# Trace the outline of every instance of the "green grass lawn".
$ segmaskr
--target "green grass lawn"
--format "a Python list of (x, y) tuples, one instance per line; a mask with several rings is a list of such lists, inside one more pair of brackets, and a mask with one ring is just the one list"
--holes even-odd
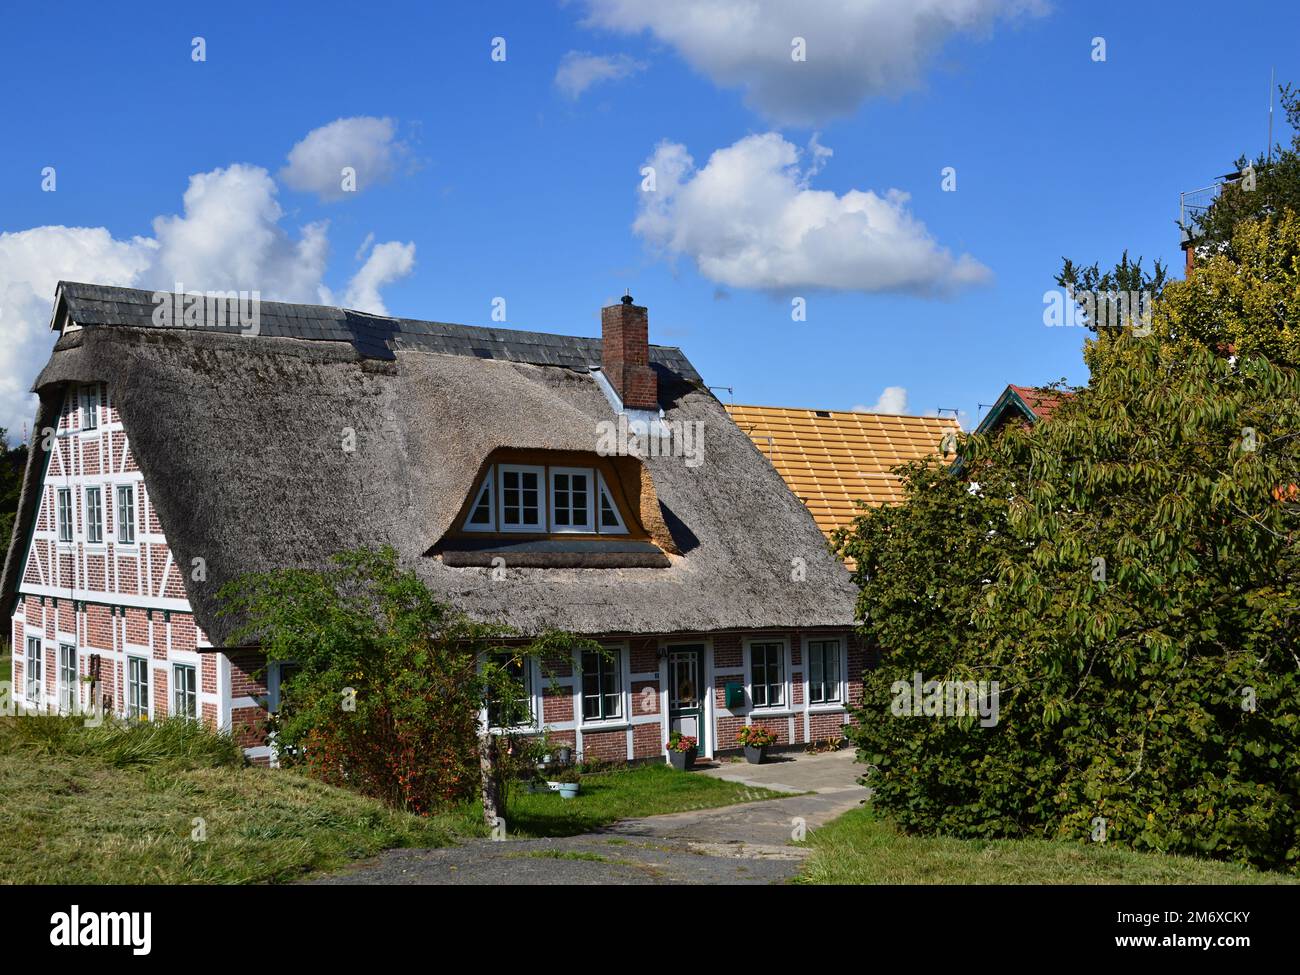
[(848, 813), (809, 834), (806, 843), (813, 851), (796, 882), (814, 884), (1253, 884), (1300, 883), (1300, 878), (1199, 859), (1129, 851), (1118, 847), (1042, 840), (963, 840), (940, 837), (911, 837), (901, 835), (890, 823), (865, 808)]
[(529, 794), (525, 789), (513, 789), (509, 798), (506, 818), (510, 835), (541, 837), (569, 836), (587, 832), (621, 819), (723, 806), (760, 799), (777, 798), (777, 793), (700, 775), (677, 772), (666, 765), (654, 764), (628, 769), (582, 776), (580, 794), (572, 799), (563, 799), (556, 793)]
[[(293, 772), (243, 766), (238, 750), (225, 739), (166, 723), (92, 732), (76, 719), (40, 718), (0, 718), (0, 817), (7, 841), (0, 845), (0, 883), (254, 883), (292, 880), (309, 870), (330, 869), (393, 846), (441, 846), (482, 828), (464, 813), (425, 819), (390, 810), (377, 802), (315, 782)], [(202, 819), (204, 839), (194, 839), (195, 819)]]

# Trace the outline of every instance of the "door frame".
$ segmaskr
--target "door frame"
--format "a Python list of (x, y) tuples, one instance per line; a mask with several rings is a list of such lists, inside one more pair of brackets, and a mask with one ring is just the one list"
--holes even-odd
[(662, 690), (662, 741), (665, 748), (671, 731), (671, 703), (672, 691), (669, 685), (669, 655), (674, 648), (687, 649), (697, 649), (700, 655), (700, 692), (702, 700), (700, 757), (711, 758), (715, 755), (716, 728), (713, 683), (713, 642), (711, 637), (692, 638), (660, 638), (658, 645), (660, 660), (659, 677)]

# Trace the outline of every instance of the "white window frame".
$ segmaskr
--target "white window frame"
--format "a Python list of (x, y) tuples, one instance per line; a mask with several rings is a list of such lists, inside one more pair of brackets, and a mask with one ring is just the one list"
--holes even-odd
[[(463, 530), (469, 532), (495, 532), (497, 520), (496, 489), (495, 480), (496, 476), (495, 465), (491, 465), (488, 469), (480, 487), (466, 515), (463, 525)], [(488, 506), (488, 524), (474, 524), (471, 520), (486, 495)]]
[[(114, 493), (116, 525), (115, 535), (117, 544), (133, 546), (137, 544), (136, 509), (135, 505), (136, 493), (134, 484), (118, 484)], [(122, 505), (122, 491), (129, 492), (129, 505)], [(130, 539), (124, 538), (124, 530), (129, 524), (130, 530)], [(124, 510), (128, 513), (126, 517), (122, 516)]]
[[(79, 703), (77, 688), (79, 680), (79, 657), (75, 642), (60, 639), (58, 643), (56, 685), (58, 696), (59, 708), (62, 713), (73, 714), (77, 712)], [(71, 681), (67, 679), (64, 651), (71, 651)]]
[[(551, 532), (557, 534), (593, 534), (596, 530), (594, 511), (596, 505), (597, 489), (593, 468), (553, 466), (547, 468), (548, 473), (549, 505), (548, 509), (550, 520)], [(568, 493), (572, 493), (572, 476), (579, 475), (586, 477), (586, 489), (587, 501), (585, 513), (585, 520), (582, 524), (558, 525), (555, 518), (555, 479), (557, 475), (565, 475), (570, 477), (570, 485)], [(572, 516), (574, 509), (570, 503), (569, 511)]]
[[(603, 473), (597, 468), (596, 473), (596, 488), (593, 517), (595, 530), (601, 534), (628, 534), (627, 528), (614, 495), (607, 485)], [(608, 527), (602, 524), (600, 502), (602, 497), (607, 498), (617, 523), (617, 527)]]
[[(169, 714), (174, 717), (180, 717), (190, 720), (199, 720), (200, 712), (199, 699), (199, 666), (181, 661), (173, 661), (171, 671), (171, 708)], [(188, 691), (183, 691), (177, 678), (180, 670), (188, 671), (193, 677), (193, 714), (183, 713), (177, 708), (177, 700), (183, 692), (187, 698), (191, 696)]]
[(79, 392), (79, 401), (81, 416), (80, 428), (82, 432), (96, 431), (99, 427), (99, 418), (98, 413), (100, 398), (98, 385), (82, 386)]
[(40, 636), (28, 634), (26, 638), (24, 666), (24, 689), (26, 701), (33, 703), (39, 703), (43, 696), (43, 640)]
[[(56, 534), (57, 542), (62, 545), (71, 545), (74, 538), (74, 520), (73, 491), (72, 487), (56, 487)], [(66, 514), (64, 503), (66, 499)]]
[[(754, 637), (745, 641), (744, 663), (745, 667), (745, 681), (751, 711), (755, 712), (787, 714), (792, 712), (789, 643), (785, 637)], [(782, 701), (777, 703), (766, 701), (762, 704), (757, 703), (754, 695), (753, 648), (757, 645), (777, 645), (780, 649), (780, 657), (781, 671), (779, 684), (782, 690)]]
[(523, 697), (529, 713), (528, 723), (506, 726), (492, 724), (490, 720), (490, 706), (485, 704), (481, 712), (481, 720), (491, 733), (529, 732), (538, 730), (541, 725), (544, 705), (539, 688), (539, 674), (536, 661), (530, 657), (526, 657), (522, 660), (524, 692)]
[[(544, 534), (548, 533), (547, 521), (548, 507), (546, 466), (497, 464), (497, 505), (499, 530), (502, 532)], [(505, 476), (510, 473), (520, 474), (520, 491), (522, 492), (522, 475), (529, 473), (536, 474), (538, 486), (537, 522), (526, 524), (508, 524), (505, 518)]]
[[(630, 654), (625, 646), (621, 645), (606, 645), (602, 648), (608, 654), (612, 655), (613, 659), (598, 654), (602, 667), (607, 667), (618, 674), (619, 714), (599, 717), (588, 717), (585, 713), (586, 690), (585, 685), (586, 671), (582, 665), (585, 654), (598, 651), (577, 651), (574, 672), (576, 717), (583, 728), (623, 727), (630, 723), (631, 706), (630, 695)], [(605, 693), (602, 687), (600, 694), (603, 711)]]
[[(139, 696), (138, 691), (140, 684), (136, 681), (134, 664), (141, 663), (144, 674), (143, 684), (145, 704), (143, 710), (144, 718), (152, 718), (152, 668), (148, 657), (130, 653), (126, 656), (127, 668), (127, 688), (126, 714), (129, 719), (140, 720)], [(133, 701), (133, 691), (136, 695)]]
[[(85, 537), (87, 545), (101, 546), (105, 544), (105, 523), (104, 490), (101, 485), (88, 485), (84, 487), (83, 498), (84, 524)], [(92, 508), (89, 502), (92, 491), (99, 499), (95, 509), (97, 517), (92, 520)]]
[[(809, 710), (825, 709), (830, 710), (843, 710), (847, 699), (847, 641), (841, 636), (809, 636), (804, 639), (802, 651), (803, 655), (803, 674), (805, 682), (805, 698)], [(838, 679), (834, 698), (814, 701), (811, 694), (813, 689), (811, 645), (815, 643), (832, 643), (837, 644), (837, 657)]]

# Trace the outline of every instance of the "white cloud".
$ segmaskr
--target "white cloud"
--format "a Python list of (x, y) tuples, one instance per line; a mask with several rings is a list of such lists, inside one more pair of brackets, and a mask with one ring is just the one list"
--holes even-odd
[(395, 139), (396, 127), (393, 119), (361, 116), (339, 119), (311, 131), (292, 148), (278, 177), (292, 189), (315, 193), (324, 200), (337, 200), (353, 194), (343, 189), (344, 169), (350, 167), (355, 173), (355, 191), (359, 192), (392, 176), (400, 159), (407, 153), (407, 145)]
[[(634, 231), (667, 257), (691, 257), (701, 274), (712, 282), (730, 287), (766, 290), (812, 289), (942, 295), (992, 279), (989, 269), (967, 254), (954, 258), (908, 210), (909, 194), (893, 188), (882, 194), (852, 189), (842, 195), (810, 189), (808, 182), (832, 154), (814, 140), (804, 153), (776, 133), (748, 136), (731, 146), (715, 151), (703, 168), (697, 168), (684, 145), (662, 141), (646, 163), (655, 169), (655, 190), (642, 191)], [(803, 156), (812, 157), (804, 170), (798, 164)]]
[(908, 394), (906, 388), (899, 386), (889, 386), (885, 388), (874, 406), (869, 408), (858, 404), (852, 409), (856, 412), (867, 412), (900, 415), (907, 413)]
[[(183, 214), (156, 217), (153, 237), (114, 238), (107, 228), (44, 226), (0, 235), (0, 422), (15, 435), (35, 417), (35, 398), (27, 392), (37, 372), (48, 358), (54, 338), (48, 326), (57, 281), (67, 280), (168, 291), (178, 283), (195, 290), (258, 290), (264, 300), (333, 303), (331, 291), (324, 283), (328, 247), (326, 222), (307, 224), (295, 236), (282, 226), (283, 213), (276, 199), (276, 185), (264, 168), (238, 164), (191, 177), (183, 198)], [(345, 297), (359, 308), (383, 313), (379, 289), (410, 272), (414, 262), (414, 245), (391, 242), (375, 246), (369, 258), (345, 288)]]
[[(687, 63), (723, 87), (744, 89), (748, 103), (781, 123), (808, 124), (853, 112), (868, 97), (902, 92), (917, 87), (927, 63), (956, 34), (987, 33), (997, 21), (1046, 12), (1045, 0), (731, 0), (586, 0), (586, 26), (630, 34), (647, 31), (674, 48)], [(806, 58), (800, 62), (792, 58), (796, 36), (805, 40)]]
[(596, 55), (585, 52), (569, 51), (563, 57), (555, 76), (554, 83), (560, 91), (572, 99), (576, 99), (590, 87), (601, 82), (618, 80), (644, 69), (645, 65), (625, 54), (609, 55)]
[(380, 293), (381, 288), (408, 275), (414, 266), (415, 252), (415, 243), (402, 244), (395, 241), (377, 245), (351, 281), (343, 297), (343, 306), (377, 315), (388, 315), (387, 310)]

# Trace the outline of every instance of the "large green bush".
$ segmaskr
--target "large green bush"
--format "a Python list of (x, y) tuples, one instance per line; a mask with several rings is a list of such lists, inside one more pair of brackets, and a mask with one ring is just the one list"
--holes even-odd
[[(1300, 382), (1293, 364), (1275, 364), (1255, 354), (1234, 359), (1171, 334), (1162, 300), (1149, 338), (1121, 332), (1089, 344), (1092, 381), (1041, 424), (963, 443), (964, 477), (919, 466), (906, 470), (907, 503), (864, 513), (842, 540), (844, 553), (857, 560), (862, 630), (885, 651), (881, 667), (867, 674), (864, 702), (852, 732), (876, 799), (905, 829), (970, 837), (1102, 838), (1135, 848), (1194, 854), (1276, 868), (1300, 867), (1300, 487)], [(985, 728), (972, 718), (894, 716), (892, 684), (920, 672), (925, 679), (996, 680), (1000, 685), (1000, 721)], [(1172, 282), (1168, 294), (1197, 285)]]

